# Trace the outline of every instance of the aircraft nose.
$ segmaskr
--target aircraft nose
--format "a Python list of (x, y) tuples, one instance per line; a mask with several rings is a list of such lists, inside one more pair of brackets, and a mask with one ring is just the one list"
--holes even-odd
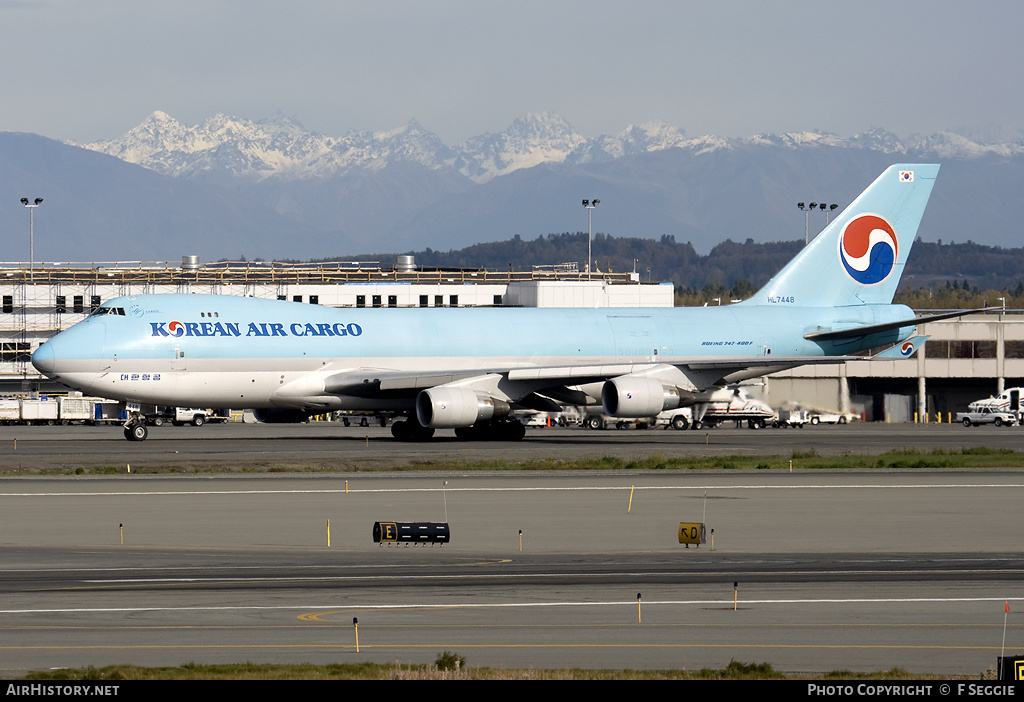
[(33, 366), (40, 372), (46, 375), (52, 374), (55, 366), (55, 356), (53, 346), (48, 342), (43, 342), (32, 355), (31, 360)]

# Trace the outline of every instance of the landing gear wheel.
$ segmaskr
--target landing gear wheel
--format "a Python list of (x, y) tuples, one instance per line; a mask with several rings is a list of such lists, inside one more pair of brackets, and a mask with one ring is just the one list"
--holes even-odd
[(506, 431), (506, 440), (518, 441), (523, 439), (526, 434), (526, 426), (517, 421), (509, 422), (509, 425)]
[(391, 428), (393, 437), (400, 441), (426, 441), (433, 437), (434, 433), (434, 429), (420, 426), (417, 421), (407, 419), (393, 422)]
[(131, 441), (144, 441), (148, 436), (148, 429), (144, 423), (139, 422), (130, 425), (124, 428), (124, 432), (125, 438)]
[(468, 427), (459, 427), (454, 429), (457, 439), (464, 441), (518, 441), (524, 439), (526, 432), (526, 428), (521, 422), (514, 420), (485, 420)]

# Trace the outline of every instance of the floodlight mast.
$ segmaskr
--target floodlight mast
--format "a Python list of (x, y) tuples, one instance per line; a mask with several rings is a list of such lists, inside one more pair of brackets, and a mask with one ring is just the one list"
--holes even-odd
[(838, 208), (838, 204), (834, 204), (828, 205), (824, 202), (820, 203), (812, 202), (805, 208), (805, 202), (798, 202), (797, 207), (805, 213), (805, 247), (809, 241), (809, 236), (808, 232), (809, 226), (809, 212), (819, 208), (825, 213), (825, 226), (827, 227), (829, 220), (829, 213)]
[[(797, 205), (798, 208), (805, 213), (805, 247), (808, 242), (808, 226), (809, 210), (805, 208), (805, 202), (798, 202)], [(815, 205), (812, 203), (811, 208), (813, 209)]]
[(592, 211), (601, 201), (595, 198), (590, 200), (586, 199), (582, 200), (582, 206), (588, 210), (588, 256), (586, 268), (589, 281), (591, 278), (592, 251)]
[(27, 208), (29, 208), (30, 216), (30, 282), (34, 282), (34, 209), (38, 207), (43, 202), (43, 198), (38, 197), (30, 204), (28, 197), (21, 197), (20, 202)]

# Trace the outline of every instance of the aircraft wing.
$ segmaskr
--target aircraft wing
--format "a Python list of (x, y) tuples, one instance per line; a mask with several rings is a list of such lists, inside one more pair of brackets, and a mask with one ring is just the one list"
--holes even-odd
[(864, 356), (801, 356), (760, 355), (756, 356), (726, 357), (713, 357), (682, 360), (678, 362), (678, 366), (684, 369), (689, 377), (703, 381), (694, 383), (700, 390), (733, 384), (745, 380), (787, 370), (805, 365), (834, 365), (856, 360), (864, 360)]
[(649, 370), (659, 364), (627, 364), (588, 365), (549, 367), (499, 368), (487, 367), (418, 372), (387, 369), (354, 369), (340, 372), (324, 377), (323, 390), (325, 394), (372, 398), (414, 397), (419, 391), (441, 386), (458, 386), (496, 393), (515, 403), (538, 388), (555, 387), (601, 381), (613, 377)]
[(453, 386), (486, 393), (509, 402), (517, 403), (535, 393), (556, 394), (564, 390), (627, 376), (651, 378), (692, 392), (732, 383), (805, 365), (840, 364), (853, 360), (863, 360), (863, 356), (759, 356), (667, 358), (647, 363), (593, 364), (507, 368), (487, 367), (430, 371), (424, 372), (367, 368), (344, 370), (323, 376), (323, 386), (312, 388), (304, 384), (303, 395), (319, 394), (368, 398), (390, 398), (413, 397), (423, 390), (444, 386)]

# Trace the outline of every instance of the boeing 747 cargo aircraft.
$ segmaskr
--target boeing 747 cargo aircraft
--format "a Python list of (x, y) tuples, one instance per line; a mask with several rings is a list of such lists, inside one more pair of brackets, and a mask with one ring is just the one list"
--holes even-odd
[[(441, 428), (454, 428), (460, 438), (521, 440), (525, 429), (508, 415), (513, 408), (556, 410), (563, 405), (603, 404), (609, 416), (646, 416), (700, 401), (718, 388), (808, 363), (839, 363), (873, 348), (895, 344), (911, 336), (920, 321), (909, 308), (891, 303), (940, 166), (906, 163), (889, 167), (810, 244), (748, 301), (724, 307), (652, 309), (420, 308), (406, 309), (338, 308), (226, 295), (136, 295), (106, 301), (90, 317), (42, 344), (31, 357), (36, 369), (70, 388), (124, 402), (219, 408), (253, 408), (263, 419), (296, 420), (337, 409), (394, 412), (393, 435), (402, 440), (424, 440)], [(148, 429), (135, 412), (124, 425), (127, 439), (145, 440)]]

